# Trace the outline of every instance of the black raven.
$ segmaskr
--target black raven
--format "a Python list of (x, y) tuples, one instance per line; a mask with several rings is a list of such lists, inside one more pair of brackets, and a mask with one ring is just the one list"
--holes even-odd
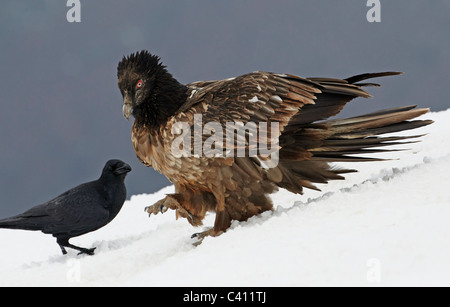
[(68, 247), (80, 251), (80, 254), (84, 254), (93, 255), (95, 248), (88, 249), (79, 247), (69, 243), (69, 239), (94, 231), (104, 226), (114, 219), (121, 209), (126, 198), (126, 188), (124, 182), (126, 174), (131, 171), (131, 167), (127, 164), (120, 160), (110, 160), (105, 164), (100, 179), (82, 184), (69, 190), (55, 198), (43, 204), (34, 207), (19, 215), (5, 219), (0, 220), (0, 228), (31, 230), (39, 230), (47, 234), (52, 234), (57, 240), (63, 254), (67, 253), (64, 247)]

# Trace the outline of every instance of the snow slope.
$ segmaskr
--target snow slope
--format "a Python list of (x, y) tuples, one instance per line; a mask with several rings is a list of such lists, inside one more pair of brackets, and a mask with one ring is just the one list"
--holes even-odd
[[(413, 133), (428, 133), (421, 142), (408, 145), (411, 150), (394, 152), (384, 155), (400, 159), (383, 162), (350, 164), (352, 168), (358, 168), (360, 172), (347, 175), (347, 180), (333, 182), (321, 186), (323, 192), (309, 191), (301, 196), (282, 191), (274, 195), (275, 210), (241, 223), (235, 222), (228, 232), (217, 238), (206, 238), (200, 246), (194, 248), (190, 235), (203, 229), (191, 227), (184, 219), (176, 221), (173, 212), (148, 218), (143, 209), (174, 190), (168, 186), (155, 194), (132, 196), (114, 221), (96, 232), (72, 239), (72, 243), (85, 247), (97, 246), (95, 256), (78, 256), (71, 249), (68, 255), (62, 256), (53, 237), (37, 232), (0, 230), (0, 286), (395, 286), (450, 285), (450, 110), (425, 115), (436, 122)], [(210, 215), (205, 222), (206, 227), (212, 225), (214, 217)]]

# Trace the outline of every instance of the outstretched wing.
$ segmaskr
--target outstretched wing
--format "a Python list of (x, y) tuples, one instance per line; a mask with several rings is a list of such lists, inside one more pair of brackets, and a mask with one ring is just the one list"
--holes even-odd
[[(345, 80), (325, 78), (312, 78), (308, 79), (293, 75), (269, 73), (260, 71), (247, 74), (234, 78), (217, 81), (195, 82), (187, 85), (192, 89), (185, 105), (181, 107), (180, 111), (185, 111), (194, 106), (200, 104), (206, 105), (206, 110), (201, 110), (204, 122), (215, 121), (224, 124), (231, 121), (240, 121), (244, 123), (248, 122), (273, 121), (279, 122), (281, 132), (288, 125), (294, 125), (300, 123), (309, 123), (332, 116), (338, 113), (348, 101), (356, 97), (371, 97), (368, 93), (360, 88), (360, 86), (352, 84)], [(383, 73), (376, 76), (395, 74), (399, 73)]]
[[(278, 165), (267, 170), (262, 167), (261, 157), (239, 157), (234, 159), (235, 164), (246, 174), (257, 180), (268, 180), (299, 194), (304, 187), (318, 189), (311, 183), (325, 183), (331, 179), (344, 179), (340, 174), (353, 171), (332, 169), (327, 162), (342, 161), (367, 161), (371, 159), (360, 159), (346, 156), (351, 147), (330, 148), (330, 146), (343, 128), (343, 122), (321, 121), (339, 113), (346, 103), (357, 97), (370, 98), (370, 94), (363, 90), (361, 86), (380, 86), (374, 83), (358, 83), (366, 79), (401, 74), (397, 72), (389, 72), (362, 74), (345, 79), (321, 78), (304, 78), (292, 75), (263, 72), (255, 72), (232, 79), (193, 83), (188, 85), (191, 89), (189, 99), (180, 110), (191, 121), (193, 114), (202, 114), (202, 123), (219, 122), (225, 130), (227, 122), (257, 123), (264, 122), (268, 123), (277, 122), (279, 126), (279, 144), (280, 148)], [(380, 126), (385, 133), (391, 131), (390, 125), (406, 127), (404, 122), (428, 111), (424, 109), (413, 111), (397, 109), (386, 113), (383, 119), (374, 120), (373, 114), (352, 120), (346, 132), (356, 132), (362, 129), (370, 128), (371, 133), (347, 143), (354, 147), (352, 153), (365, 153), (364, 149), (378, 145), (385, 146), (390, 144), (382, 142), (387, 139), (379, 138), (362, 141), (363, 138), (381, 134)], [(250, 137), (251, 131), (246, 134), (245, 145), (247, 149), (251, 149)], [(417, 122), (411, 127), (418, 127), (430, 122)], [(357, 121), (364, 121), (365, 127), (361, 126)], [(235, 140), (240, 139), (235, 130)], [(207, 135), (201, 139), (205, 142)], [(389, 141), (397, 141), (400, 139), (393, 139)]]
[[(258, 133), (250, 131), (256, 126), (246, 125), (253, 122), (261, 129), (267, 128), (269, 131), (259, 131), (258, 138), (259, 143), (271, 144), (279, 137), (279, 145), (283, 146), (290, 142), (288, 135), (290, 131), (301, 129), (314, 122), (328, 118), (339, 113), (346, 103), (356, 97), (369, 97), (371, 96), (358, 85), (352, 84), (346, 80), (326, 78), (312, 78), (308, 79), (293, 75), (269, 73), (260, 71), (247, 74), (234, 78), (217, 81), (198, 82), (187, 84), (191, 91), (186, 103), (179, 110), (185, 116), (180, 120), (185, 120), (193, 124), (193, 114), (201, 114), (203, 127), (206, 123), (219, 123), (224, 131), (222, 144), (226, 144), (226, 136), (233, 136), (235, 149), (242, 147), (248, 151), (251, 147), (250, 134)], [(227, 126), (227, 123), (239, 123), (245, 126), (247, 130), (245, 142), (238, 142), (242, 138), (235, 126)], [(399, 74), (389, 72), (376, 74), (366, 74), (353, 77), (349, 80), (354, 82), (363, 80), (369, 77)], [(279, 129), (278, 134), (272, 136), (271, 123), (277, 123)], [(210, 135), (204, 133), (202, 137), (203, 144)], [(262, 127), (259, 123), (267, 124)], [(224, 147), (224, 151), (231, 149)], [(312, 141), (307, 138), (305, 142)]]

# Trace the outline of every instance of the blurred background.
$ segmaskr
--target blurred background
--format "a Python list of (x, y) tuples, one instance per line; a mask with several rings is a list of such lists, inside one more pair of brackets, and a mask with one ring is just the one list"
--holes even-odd
[(298, 0), (294, 1), (244, 0), (215, 1), (201, 0), (140, 1), (96, 0), (81, 0), (81, 23), (69, 23), (65, 17), (69, 8), (62, 0), (21, 0), (0, 2), (0, 218), (19, 213), (32, 206), (47, 201), (75, 185), (98, 178), (105, 162), (111, 158), (119, 158), (130, 164), (133, 170), (126, 179), (128, 194), (151, 193), (170, 184), (163, 175), (138, 163), (130, 139), (131, 124), (122, 116), (122, 98), (117, 87), (116, 68), (121, 57), (144, 48), (159, 55), (172, 74), (181, 82), (227, 78), (257, 70), (296, 74), (305, 77), (348, 77), (359, 73), (392, 70), (405, 72), (403, 76), (382, 78), (383, 89), (369, 88), (375, 98), (354, 100), (339, 116), (349, 116), (395, 106), (415, 104), (437, 111), (449, 108), (450, 54), (450, 0), (409, 0), (381, 1), (381, 23), (369, 23), (365, 17), (369, 8), (364, 0)]

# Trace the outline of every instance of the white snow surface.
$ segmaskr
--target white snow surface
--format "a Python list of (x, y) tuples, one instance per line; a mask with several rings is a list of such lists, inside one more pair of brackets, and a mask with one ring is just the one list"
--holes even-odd
[[(348, 174), (345, 181), (335, 181), (320, 186), (322, 192), (308, 191), (303, 195), (296, 195), (282, 190), (273, 195), (274, 211), (264, 213), (245, 222), (234, 222), (229, 230), (219, 237), (205, 239), (201, 245), (194, 247), (190, 235), (205, 228), (194, 228), (184, 219), (176, 220), (172, 211), (149, 218), (144, 209), (174, 190), (173, 185), (151, 195), (136, 195), (126, 202), (116, 219), (102, 229), (71, 240), (73, 244), (85, 247), (97, 247), (95, 256), (78, 255), (71, 249), (64, 257), (52, 236), (37, 232), (0, 229), (1, 252), (0, 257), (0, 286), (450, 286), (450, 110), (425, 114), (423, 118), (435, 120), (434, 124), (404, 134), (427, 134), (417, 143), (405, 145), (409, 150), (384, 153), (383, 157), (394, 158), (389, 161), (338, 165), (359, 169), (358, 173)], [(212, 213), (205, 220), (205, 227), (212, 226), (215, 217)]]

